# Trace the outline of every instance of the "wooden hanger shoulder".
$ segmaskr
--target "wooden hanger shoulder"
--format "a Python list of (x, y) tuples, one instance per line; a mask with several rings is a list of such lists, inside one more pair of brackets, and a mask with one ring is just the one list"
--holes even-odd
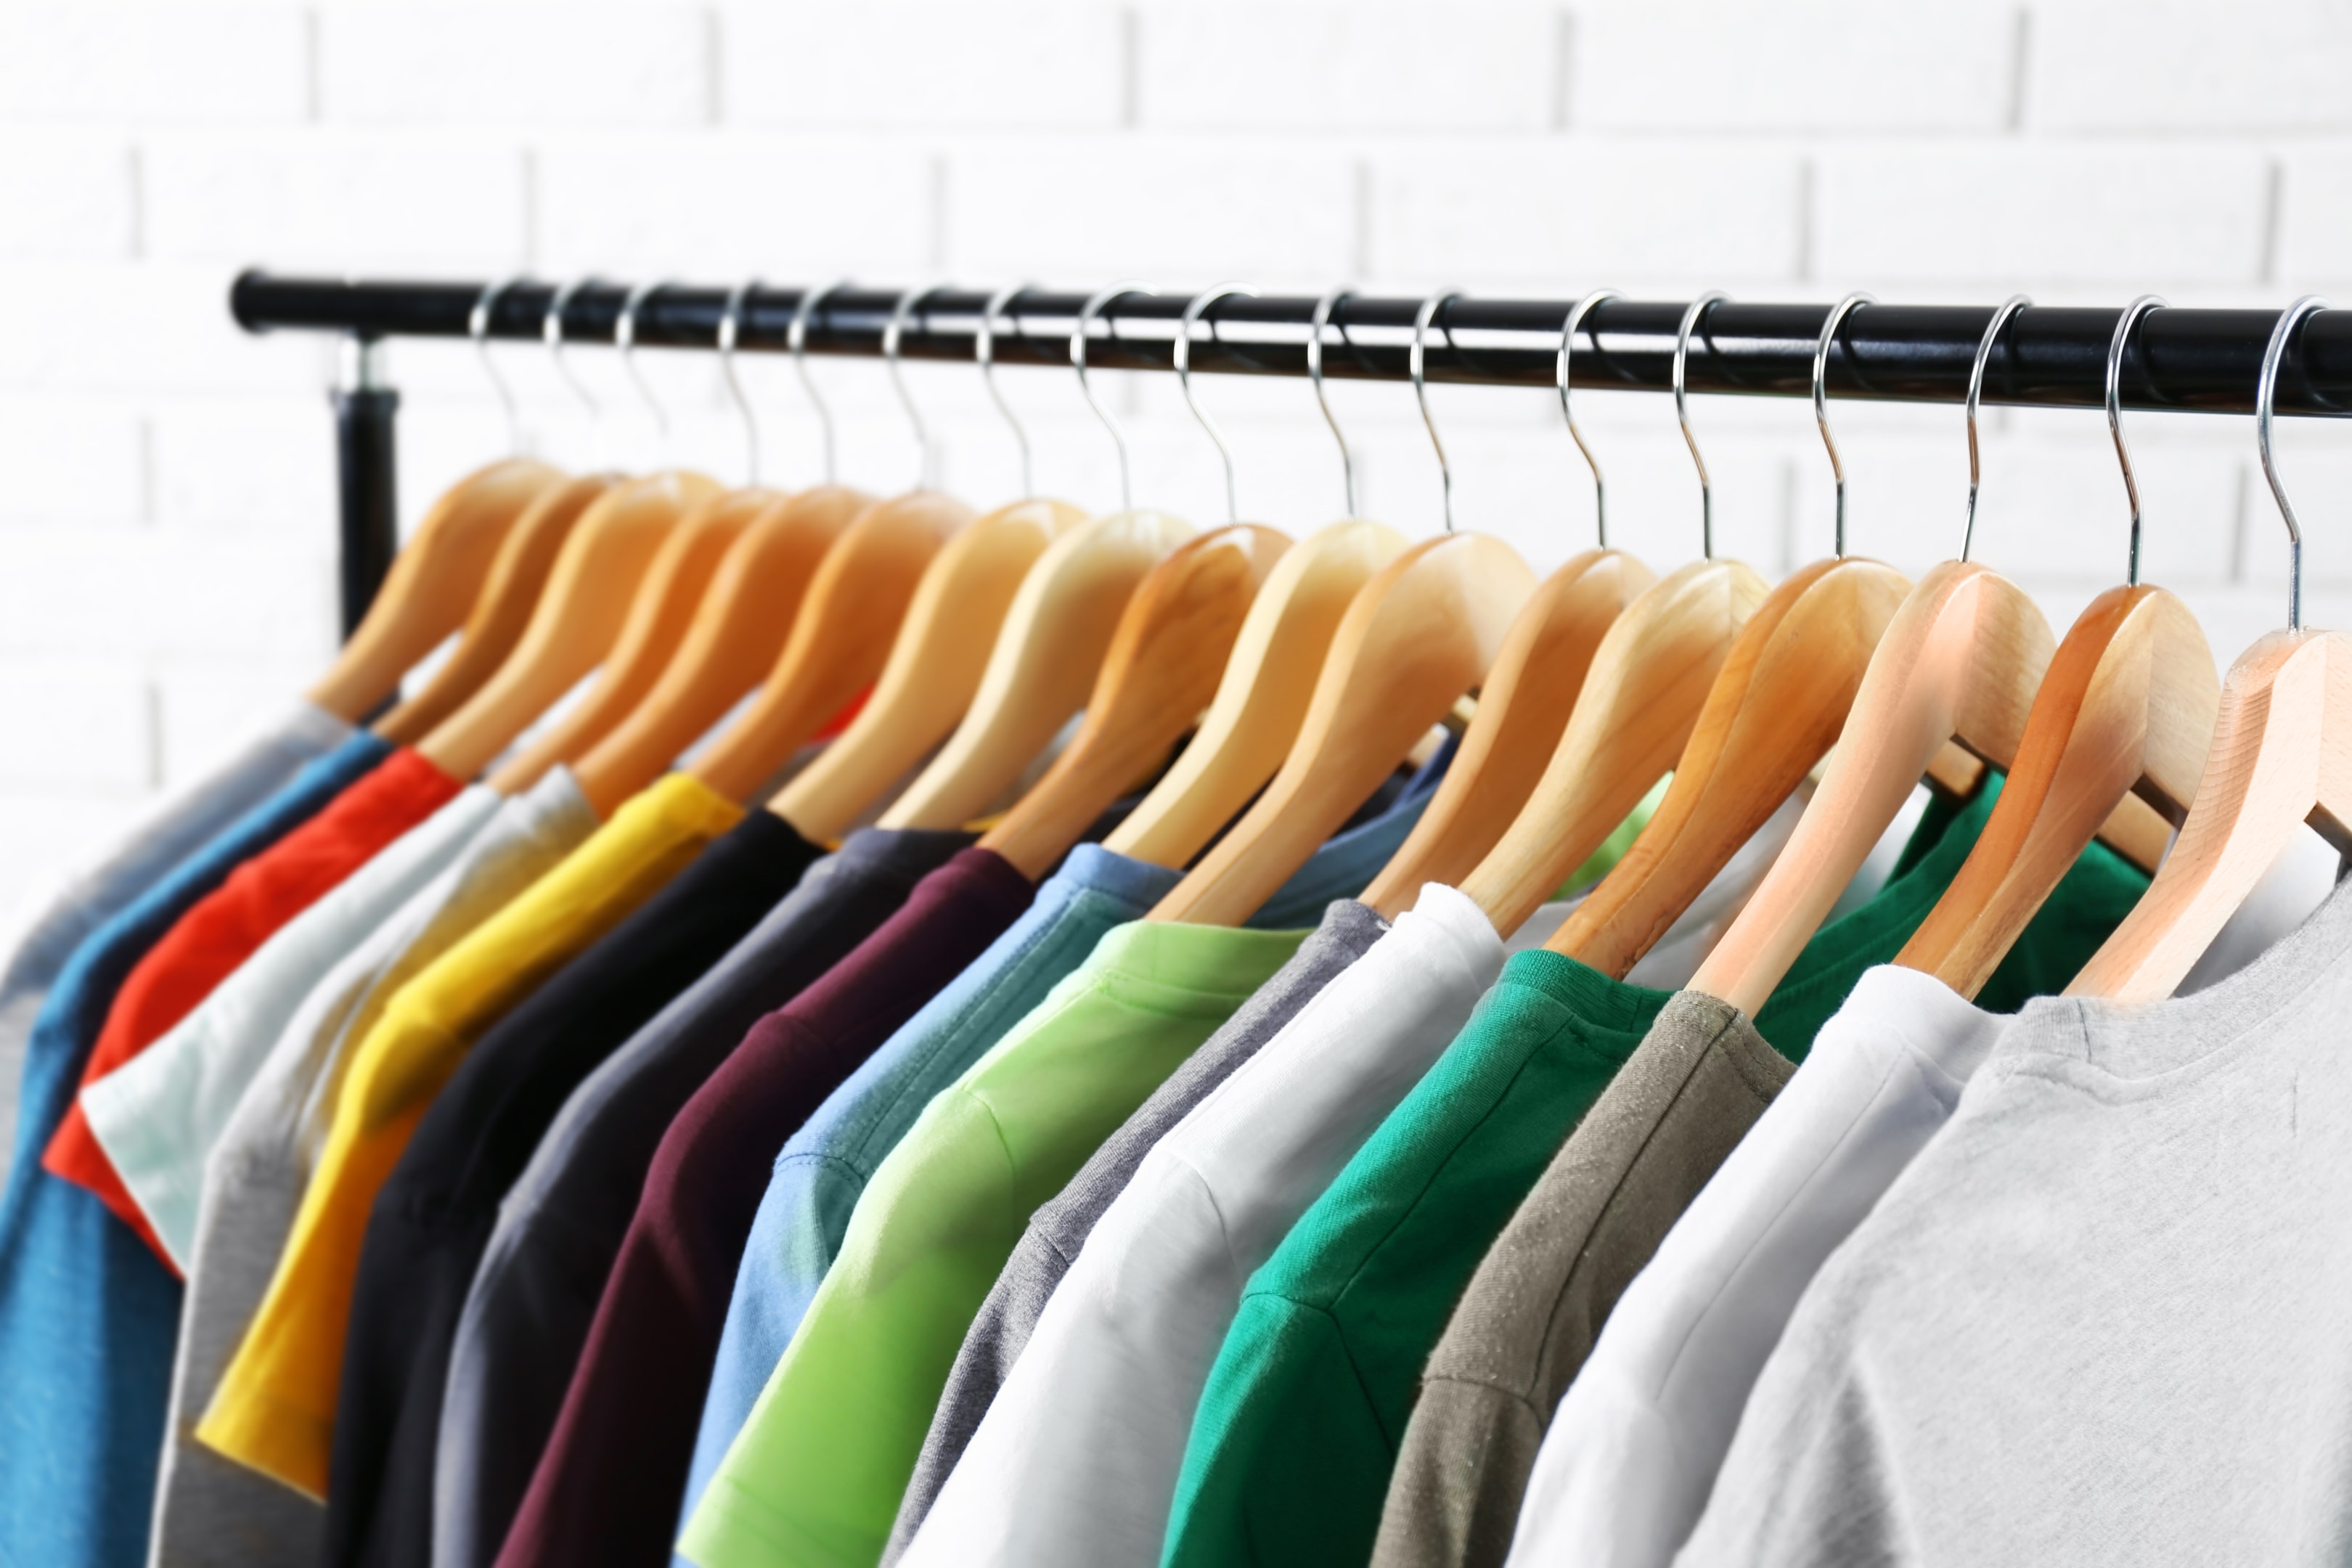
[(453, 649), (415, 694), (405, 698), (373, 727), (381, 737), (394, 744), (414, 744), (460, 706), (489, 679), (520, 638), (565, 540), (585, 510), (615, 482), (611, 475), (565, 477), (540, 490), (509, 529)]
[(2188, 606), (2161, 588), (2143, 585), (2109, 590), (2092, 602), (2060, 646), (2034, 702), (2009, 778), (1977, 842), (1952, 882), (1895, 961), (1936, 975), (1963, 996), (1974, 996), (2121, 799), (2136, 790), (2176, 821), (2186, 816), (2210, 752), (2220, 685), (2208, 643)]
[(1026, 574), (1055, 539), (1085, 521), (1086, 513), (1066, 502), (1032, 499), (992, 510), (971, 522), (942, 548), (926, 569), (874, 692), (851, 725), (772, 800), (769, 806), (812, 842), (836, 842), (861, 814), (945, 738), (970, 708), (994, 642)]
[(1194, 738), (1134, 811), (1104, 840), (1107, 848), (1154, 865), (1179, 868), (1188, 863), (1279, 769), (1303, 721), (1325, 654), (1351, 600), (1371, 576), (1406, 549), (1405, 537), (1383, 524), (1353, 519), (1324, 528), (1284, 552), (1250, 604), (1208, 710)]
[(2066, 994), (2141, 1004), (2168, 996), (2305, 823), (2344, 855), (2352, 857), (2352, 640), (2335, 631), (2275, 632), (2261, 639), (2233, 664), (2225, 681), (2210, 752), (2179, 838), (2146, 894), (2067, 989)]
[(1796, 828), (1748, 901), (1693, 976), (1690, 987), (1755, 1015), (1780, 981), (1945, 745), (1957, 739), (1972, 754), (2005, 770), (2012, 766), (2055, 642), (2045, 618), (2023, 590), (1979, 564), (1952, 561), (1931, 567), (1904, 601), (1877, 644), (1824, 773)]
[(826, 486), (786, 497), (771, 493), (729, 549), (696, 606), (691, 624), (655, 683), (615, 726), (581, 752), (572, 768), (591, 804), (617, 803), (655, 779), (772, 670), (824, 555), (870, 499), (841, 487)]
[(779, 498), (770, 491), (714, 492), (686, 509), (665, 536), (633, 595), (620, 631), (585, 692), (516, 755), (490, 774), (487, 782), (502, 794), (520, 794), (558, 762), (575, 764), (639, 710), (681, 647), (720, 563), (751, 521)]
[(1711, 689), (1659, 808), (1619, 864), (1588, 895), (1547, 946), (1620, 980), (1814, 767), (1836, 741), (1880, 636), (1911, 586), (1900, 574), (1876, 562), (1848, 556), (1814, 563), (1793, 574), (1771, 592), (1738, 636)]
[(468, 474), (438, 499), (394, 560), (366, 616), (308, 696), (317, 706), (353, 722), (395, 692), (402, 677), (465, 623), (509, 530), (533, 499), (563, 478), (557, 469), (534, 460), (512, 458)]
[(586, 509), (566, 540), (525, 632), (498, 672), (457, 710), (417, 743), (418, 752), (454, 776), (471, 779), (609, 654), (627, 617), (636, 590), (664, 540), (687, 508), (717, 489), (711, 482), (665, 476), (617, 483)]
[(1506, 936), (1515, 931), (1606, 838), (1681, 755), (1736, 638), (1767, 597), (1766, 584), (1751, 569), (1733, 560), (1703, 560), (1682, 566), (1644, 591), (1612, 623), (1594, 653), (1558, 743), (1527, 799), (1491, 849), (1458, 884)]
[(1374, 790), (1413, 744), (1461, 696), (1485, 679), (1517, 614), (1537, 586), (1532, 573), (1511, 547), (1490, 536), (1460, 532), (1417, 543), (1373, 576), (1352, 600), (1328, 652), (1296, 743), (1258, 800), (1150, 914), (1150, 919), (1223, 925), (1244, 922)]
[(1554, 754), (1585, 679), (1604, 637), (1620, 615), (1657, 580), (1646, 565), (1622, 552), (1595, 550), (1574, 556), (1541, 584), (1517, 618), (1480, 691), (1475, 711), (1448, 772), (1411, 835), (1360, 897), (1391, 921), (1411, 906), (1426, 881), (1455, 885), (1477, 867), (1516, 817)]
[(980, 841), (1033, 879), (1042, 879), (1118, 796), (1146, 777), (1209, 707), (1255, 597), (1292, 542), (1271, 528), (1236, 523), (1180, 543), (1145, 576), (1124, 609), (1087, 703), (1085, 719), (1071, 742), (1045, 773)]
[(1085, 702), (1126, 603), (1150, 569), (1193, 531), (1190, 525), (1157, 510), (1133, 510), (1097, 517), (1057, 538), (1025, 575), (991, 651), (978, 690), (961, 723), (933, 760), (878, 819), (888, 828), (954, 828), (987, 811)]
[(689, 770), (705, 784), (731, 800), (752, 803), (795, 752), (879, 675), (913, 595), (929, 564), (950, 538), (974, 516), (970, 507), (943, 493), (919, 491), (873, 503), (861, 511), (830, 545), (811, 581), (782, 650), (755, 698)]

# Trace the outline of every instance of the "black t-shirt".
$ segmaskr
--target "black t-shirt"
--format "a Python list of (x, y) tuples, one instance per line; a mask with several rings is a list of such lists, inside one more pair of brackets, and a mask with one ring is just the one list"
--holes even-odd
[(822, 852), (771, 811), (755, 810), (619, 925), (557, 973), (479, 1041), (426, 1112), (372, 1208), (353, 1294), (333, 1438), (328, 1507), (329, 1562), (352, 1568), (430, 1567), (435, 1454), (449, 1352), (464, 1302), (504, 1195), (575, 1087), (637, 1030), (713, 965), (790, 892)]
[(460, 1557), (482, 1565), (496, 1556), (561, 1409), (617, 1250), (631, 1224), (649, 1165), (674, 1118), (761, 1017), (790, 1002), (893, 915), (920, 879), (974, 840), (969, 832), (865, 829), (854, 834), (722, 959), (646, 1023), (568, 1108), (535, 1160), (467, 1304), (452, 1374), (463, 1383), (442, 1432), (452, 1447), (434, 1503), (459, 1515), (440, 1526), (466, 1544)]

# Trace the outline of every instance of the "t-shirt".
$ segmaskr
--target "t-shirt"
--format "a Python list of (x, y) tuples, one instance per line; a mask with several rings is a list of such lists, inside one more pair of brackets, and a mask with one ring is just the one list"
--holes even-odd
[(655, 1156), (555, 1426), (498, 1559), (501, 1564), (569, 1564), (592, 1559), (659, 1563), (668, 1545), (736, 1264), (779, 1145), (865, 1058), (1018, 918), (1034, 891), (1028, 879), (992, 850), (964, 849), (919, 886), (898, 912), (819, 980), (757, 1025), (678, 1113)]
[(1139, 921), (1112, 930), (1083, 963), (949, 1089), (937, 1096), (877, 1172), (851, 1220), (840, 1256), (688, 1523), (678, 1549), (703, 1568), (775, 1561), (872, 1563), (879, 1556), (947, 1373), (975, 1312), (1036, 1205), (1058, 1192), (1087, 1156), (1302, 943), (1306, 934)]
[(272, 1047), (206, 1161), (173, 1384), (155, 1525), (157, 1563), (188, 1568), (314, 1568), (322, 1552), (324, 1512), (315, 1500), (219, 1455), (195, 1440), (194, 1428), (267, 1290), (331, 1127), (339, 1087), (352, 1054), (400, 987), (550, 869), (596, 829), (599, 821), (567, 769), (558, 765), (523, 795), (507, 799), (453, 864), (354, 948), (311, 991)]
[(329, 1135), (270, 1285), (198, 1428), (199, 1439), (237, 1461), (316, 1497), (325, 1494), (337, 1384), (355, 1269), (369, 1206), (421, 1117), (475, 1041), (561, 966), (659, 889), (711, 839), (740, 819), (741, 808), (688, 774), (672, 773), (631, 800), (572, 854), (402, 987), (357, 1050), (337, 1099)]
[[(1181, 880), (1181, 874), (1087, 844), (1076, 847), (1017, 921), (843, 1083), (779, 1153), (738, 1272), (698, 1436), (683, 1508), (689, 1511), (775, 1365), (839, 1247), (848, 1218), (873, 1172), (935, 1093), (948, 1087), (1084, 960), (1108, 930), (1142, 916)], [(1382, 865), (1366, 854), (1366, 835), (1383, 822), (1417, 818), (1427, 794), (1409, 786), (1397, 804), (1319, 847), (1291, 881), (1318, 894), (1353, 895)], [(1273, 930), (1307, 896), (1286, 883), (1248, 925)]]
[[(1384, 1568), (1503, 1563), (1543, 1428), (1623, 1290), (1694, 1196), (1796, 1070), (1739, 1012), (1713, 998), (1685, 991), (1669, 1004), (1646, 1039), (1554, 1156), (1474, 1275), (1427, 1363), (1389, 1486), (1374, 1561)], [(2092, 844), (2060, 882), (1979, 994), (1984, 1007), (2004, 1013), (2068, 983), (2146, 891), (2149, 879), (2102, 846)], [(1816, 941), (1852, 956), (1899, 949), (1895, 931), (1916, 928), (1958, 858), (1960, 835), (1951, 834), (1869, 904), (1825, 928)]]
[[(1457, 1033), (1503, 964), (1507, 948), (1475, 903), (1453, 889), (1430, 883), (1405, 918), (1160, 1140), (1107, 1212), (1036, 1322), (1036, 1329), (908, 1551), (908, 1561), (1085, 1562), (1157, 1552), (1194, 1402), (1248, 1274)], [(1736, 907), (1771, 860), (1787, 828), (1777, 824), (1740, 851), (1684, 918), (1696, 925)], [(1566, 919), (1569, 904), (1547, 905), (1514, 941), (1538, 942)], [(1685, 952), (1687, 931), (1678, 925), (1661, 946)]]
[[(319, 813), (242, 866), (184, 913), (124, 980), (82, 1074), (86, 1089), (133, 1058), (181, 1021), (275, 932), (385, 847), (431, 816), (458, 793), (462, 784), (414, 751), (401, 749), (352, 784)], [(79, 1101), (62, 1120), (43, 1158), (45, 1170), (89, 1188), (167, 1262), (170, 1257), (92, 1134)]]
[(181, 916), (242, 864), (314, 816), (389, 752), (383, 742), (362, 731), (318, 759), (92, 932), (57, 974), (28, 1040), (18, 1129), (0, 1212), (0, 1562), (130, 1568), (143, 1553), (181, 1290), (152, 1253), (88, 1190), (43, 1173), (38, 1157), (62, 1120), (121, 980)]
[(448, 1355), (458, 1315), (505, 1191), (530, 1157), (546, 1126), (583, 1077), (732, 946), (786, 894), (820, 851), (772, 811), (753, 811), (610, 932), (581, 952), (481, 1039), (433, 1102), (373, 1204), (362, 1251), (344, 1349), (328, 1491), (328, 1562), (423, 1566), (430, 1562), (433, 1465)]
[(2342, 1022), (2352, 1008), (2352, 896), (2341, 886), (2307, 922), (2245, 970), (2193, 996), (2134, 1007), (2072, 998), (2037, 999), (2007, 1026), (1959, 1095), (1958, 1110), (1816, 1273), (1759, 1374), (1701, 1518), (1677, 1559), (1687, 1563), (1839, 1562), (2267, 1563), (2338, 1562), (2352, 1533), (2352, 1340), (2343, 1330), (2352, 1287), (2352, 1065)]
[[(1529, 1565), (1570, 1561), (1616, 1568), (1666, 1564), (1696, 1521), (1758, 1373), (1813, 1273), (1946, 1121), (2005, 1020), (1972, 1006), (1930, 975), (1893, 965), (1871, 969), (1820, 1035), (1801, 1070), (1722, 1162), (1624, 1290), (1542, 1434), (1510, 1543), (1510, 1561)], [(1423, 1424), (1417, 1405), (1391, 1494), (1391, 1508)]]
[[(1395, 1451), (1412, 1405), (1418, 1376), (1477, 1264), (1553, 1155), (1649, 1030), (1668, 994), (1615, 981), (1560, 954), (1540, 950), (1514, 956), (1466, 1028), (1304, 1215), (1250, 1281), (1201, 1396), (1167, 1528), (1166, 1558), (1171, 1564), (1221, 1561), (1238, 1545), (1297, 1562), (1362, 1561), (1372, 1552)], [(1804, 1049), (1863, 966), (1892, 957), (1911, 928), (1886, 910), (1916, 907), (1921, 918), (1958, 867), (1991, 807), (1986, 791), (1965, 805), (1932, 802), (1891, 880), (1871, 902), (1813, 937), (1759, 1014), (1759, 1032), (1791, 1051)]]
[(861, 829), (805, 873), (795, 889), (716, 965), (635, 1034), (575, 1089), (506, 1196), (460, 1318), (444, 1396), (435, 1479), (435, 1563), (486, 1568), (499, 1549), (563, 1400), (616, 1253), (633, 1217), (650, 1161), (675, 1115), (759, 1018), (793, 998), (898, 910), (918, 880), (971, 842), (972, 835), (940, 831)]
[(1062, 1190), (1035, 1209), (969, 1328), (940, 1394), (882, 1558), (887, 1565), (903, 1553), (1027, 1341), (1043, 1309), (1098, 1219), (1160, 1136), (1286, 1024), (1309, 1000), (1372, 946), (1390, 926), (1375, 910), (1351, 898), (1331, 901), (1321, 922), (1296, 952), (1096, 1150)]
[(26, 1044), (43, 1000), (68, 960), (85, 938), (248, 810), (290, 781), (301, 766), (347, 740), (353, 731), (350, 723), (303, 700), (257, 731), (209, 771), (161, 795), (143, 807), (101, 858), (70, 877), (36, 912), (27, 908), (0, 972), (0, 1149), (12, 1144)]
[(259, 1067), (311, 988), (341, 959), (454, 860), (499, 807), (497, 793), (477, 784), (465, 790), (278, 930), (201, 1004), (150, 1047), (80, 1091), (79, 1103), (96, 1139), (173, 1265), (184, 1274), (191, 1260), (205, 1161)]

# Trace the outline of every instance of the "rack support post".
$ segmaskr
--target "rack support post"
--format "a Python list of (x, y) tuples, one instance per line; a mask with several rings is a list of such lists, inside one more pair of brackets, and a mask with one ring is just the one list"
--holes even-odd
[(394, 423), (400, 395), (383, 381), (382, 341), (354, 332), (344, 339), (340, 383), (331, 394), (336, 426), (339, 501), (339, 577), (341, 634), (347, 640), (364, 616), (389, 570), (397, 549)]

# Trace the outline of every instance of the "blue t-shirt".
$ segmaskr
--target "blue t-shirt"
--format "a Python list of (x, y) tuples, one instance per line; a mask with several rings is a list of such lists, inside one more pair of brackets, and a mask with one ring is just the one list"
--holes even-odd
[(144, 1561), (182, 1289), (148, 1247), (89, 1191), (42, 1171), (40, 1154), (67, 1110), (118, 989), (142, 957), (236, 868), (306, 821), (391, 753), (386, 742), (362, 731), (304, 767), (290, 782), (200, 848), (79, 943), (48, 992), (27, 1044), (16, 1133), (0, 1210), (0, 1564), (71, 1564), (78, 1568), (137, 1568)]
[[(681, 1518), (691, 1511), (793, 1334), (838, 1248), (866, 1183), (936, 1093), (951, 1084), (1087, 958), (1105, 932), (1143, 915), (1181, 881), (1182, 873), (1082, 843), (1044, 884), (1023, 916), (840, 1085), (781, 1152), (745, 1247), (705, 1403)], [(1354, 896), (1387, 864), (1418, 820), (1456, 749), (1451, 738), (1383, 807), (1326, 841), (1248, 923), (1261, 930), (1313, 926), (1331, 900)]]

